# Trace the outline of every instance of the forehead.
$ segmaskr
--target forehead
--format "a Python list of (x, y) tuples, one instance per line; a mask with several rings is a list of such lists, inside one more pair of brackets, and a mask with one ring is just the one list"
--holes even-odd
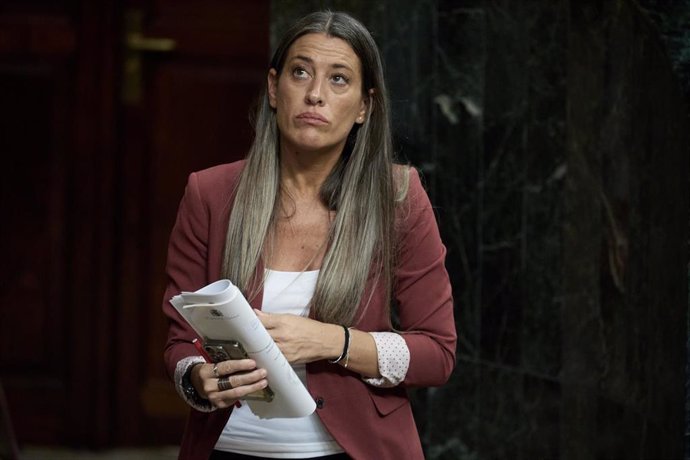
[(360, 72), (360, 60), (350, 45), (345, 41), (339, 38), (320, 33), (312, 33), (301, 36), (293, 42), (288, 51), (286, 61), (294, 59), (307, 59), (312, 61), (316, 64), (321, 64), (329, 66), (346, 66), (357, 72)]

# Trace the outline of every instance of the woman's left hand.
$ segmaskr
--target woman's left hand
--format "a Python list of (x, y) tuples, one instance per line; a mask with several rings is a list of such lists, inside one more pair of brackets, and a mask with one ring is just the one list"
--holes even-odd
[(337, 358), (343, 349), (344, 337), (341, 326), (320, 322), (312, 319), (290, 314), (272, 314), (255, 310), (258, 317), (289, 362), (293, 364), (300, 363), (306, 363), (322, 359), (330, 359)]

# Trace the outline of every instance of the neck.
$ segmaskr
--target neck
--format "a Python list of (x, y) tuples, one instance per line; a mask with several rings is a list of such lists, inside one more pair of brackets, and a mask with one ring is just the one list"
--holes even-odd
[(318, 196), (320, 190), (322, 185), (337, 163), (341, 153), (307, 152), (288, 149), (281, 149), (280, 168), (282, 186), (285, 187), (291, 192), (301, 196)]

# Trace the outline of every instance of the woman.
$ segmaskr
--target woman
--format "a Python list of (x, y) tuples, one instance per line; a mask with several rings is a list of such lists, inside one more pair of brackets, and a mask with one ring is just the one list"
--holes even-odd
[[(258, 111), (255, 140), (246, 160), (191, 173), (170, 240), (167, 270), (169, 278), (163, 308), (171, 323), (165, 354), (166, 365), (181, 395), (192, 407), (179, 458), (424, 458), (405, 387), (442, 385), (453, 370), (456, 339), (451, 291), (444, 263), (445, 253), (430, 204), (415, 169), (393, 165), (387, 98), (379, 52), (370, 34), (360, 23), (344, 13), (318, 12), (304, 17), (288, 31), (273, 56), (267, 80), (267, 88)], [(206, 363), (191, 342), (197, 337), (166, 301), (181, 291), (192, 291), (220, 278), (228, 278), (239, 286), (278, 345), (314, 397), (318, 409), (302, 419), (258, 419), (240, 402), (245, 395), (267, 386), (265, 369), (257, 369), (254, 360), (230, 360), (215, 365)], [(391, 326), (390, 304), (396, 305), (397, 329)], [(220, 390), (219, 379), (225, 379), (232, 388)]]

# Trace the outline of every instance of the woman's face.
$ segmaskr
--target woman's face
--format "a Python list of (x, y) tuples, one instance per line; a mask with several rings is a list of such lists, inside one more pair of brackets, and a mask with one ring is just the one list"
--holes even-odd
[(281, 147), (296, 151), (325, 152), (340, 155), (350, 131), (355, 123), (363, 123), (367, 108), (367, 98), (363, 95), (360, 60), (346, 41), (319, 33), (310, 33), (299, 38), (290, 46), (280, 76), (274, 68), (269, 71), (268, 80), (269, 104), (276, 110), (277, 122), (281, 138)]

